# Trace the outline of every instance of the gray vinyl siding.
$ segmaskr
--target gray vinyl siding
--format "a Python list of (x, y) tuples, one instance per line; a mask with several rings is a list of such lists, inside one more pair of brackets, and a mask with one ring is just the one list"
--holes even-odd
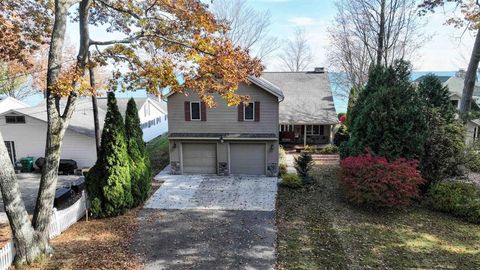
[(184, 106), (184, 101), (199, 101), (197, 94), (193, 92), (189, 92), (187, 96), (180, 93), (174, 94), (168, 98), (168, 113), (169, 117), (168, 126), (169, 133), (261, 133), (278, 134), (279, 114), (278, 116), (279, 105), (277, 97), (252, 84), (250, 85), (241, 84), (238, 89), (237, 93), (241, 95), (250, 95), (252, 103), (256, 101), (260, 102), (260, 122), (250, 121), (238, 121), (238, 112), (237, 106), (228, 107), (226, 101), (217, 95), (214, 96), (217, 103), (217, 108), (207, 108), (207, 121), (185, 121)]

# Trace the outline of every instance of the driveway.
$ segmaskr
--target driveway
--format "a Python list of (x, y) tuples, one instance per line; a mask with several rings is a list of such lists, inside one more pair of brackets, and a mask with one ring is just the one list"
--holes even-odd
[(147, 202), (139, 217), (139, 229), (134, 238), (133, 251), (143, 259), (145, 264), (145, 269), (273, 269), (275, 264), (275, 248), (276, 234), (274, 209), (277, 189), (277, 178), (243, 176), (227, 177), (194, 175), (190, 176), (173, 176), (164, 174), (155, 178), (165, 182)]
[[(36, 173), (21, 173), (16, 175), (20, 188), (23, 200), (25, 204), (26, 209), (29, 214), (33, 214), (36, 202), (40, 180), (41, 175)], [(75, 180), (79, 178), (79, 176), (71, 175), (59, 175), (58, 178), (57, 187), (62, 186), (64, 183)], [(3, 201), (1, 198), (1, 192), (0, 194), (0, 223), (8, 223), (8, 219), (5, 212)]]

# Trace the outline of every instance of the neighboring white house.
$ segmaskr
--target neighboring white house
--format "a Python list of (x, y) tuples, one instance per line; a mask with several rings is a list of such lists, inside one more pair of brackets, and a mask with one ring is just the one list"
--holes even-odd
[(25, 108), (30, 106), (14, 98), (6, 96), (2, 96), (4, 97), (0, 97), (0, 114), (7, 111), (14, 109)]
[[(465, 70), (460, 70), (453, 76), (437, 76), (442, 83), (442, 85), (448, 87), (450, 100), (453, 106), (458, 110), (460, 109), (460, 101), (463, 94), (463, 90), (465, 77)], [(479, 139), (480, 133), (480, 119), (474, 119), (467, 122), (466, 129), (467, 129), (466, 140), (467, 143), (471, 143)], [(478, 111), (480, 108), (479, 104), (480, 100), (480, 86), (478, 82), (477, 82), (474, 89), (473, 95), (472, 110)], [(423, 78), (423, 76), (415, 80), (416, 83), (420, 82)]]
[[(33, 107), (13, 109), (0, 114), (0, 129), (12, 161), (18, 161), (24, 157), (31, 156), (36, 159), (44, 156), (46, 136), (46, 119), (47, 119), (45, 102)], [(61, 159), (72, 159), (76, 161), (79, 168), (92, 167), (96, 160), (96, 155), (94, 133), (93, 112), (90, 98), (82, 98), (78, 103), (67, 130), (62, 145)], [(166, 103), (152, 98), (134, 98), (137, 104), (142, 129), (144, 133), (144, 140), (147, 142), (156, 137), (166, 132), (168, 128), (167, 117)], [(102, 129), (107, 109), (107, 98), (98, 98), (99, 123)], [(122, 115), (125, 115), (128, 99), (118, 98), (117, 104)]]

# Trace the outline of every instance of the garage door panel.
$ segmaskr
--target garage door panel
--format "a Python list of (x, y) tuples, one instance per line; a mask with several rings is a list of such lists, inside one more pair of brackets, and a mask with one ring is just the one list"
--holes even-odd
[(243, 144), (239, 143), (237, 144), (230, 144), (230, 158), (231, 168), (232, 174), (263, 175), (265, 175), (265, 144)]
[(217, 161), (216, 156), (216, 144), (187, 143), (183, 143), (182, 146), (183, 168), (183, 172), (189, 174), (196, 174), (194, 173), (203, 174), (216, 174), (216, 165)]

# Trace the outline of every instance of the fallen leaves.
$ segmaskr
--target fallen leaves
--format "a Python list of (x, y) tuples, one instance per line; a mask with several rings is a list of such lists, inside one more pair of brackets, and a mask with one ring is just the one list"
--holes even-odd
[[(82, 220), (73, 225), (65, 232), (50, 242), (54, 250), (53, 255), (25, 269), (116, 269), (142, 269), (143, 265), (140, 258), (130, 250), (130, 244), (138, 228), (138, 217), (141, 207), (137, 207), (120, 216), (111, 218)], [(151, 193), (154, 193), (160, 186), (161, 184), (153, 180)]]

